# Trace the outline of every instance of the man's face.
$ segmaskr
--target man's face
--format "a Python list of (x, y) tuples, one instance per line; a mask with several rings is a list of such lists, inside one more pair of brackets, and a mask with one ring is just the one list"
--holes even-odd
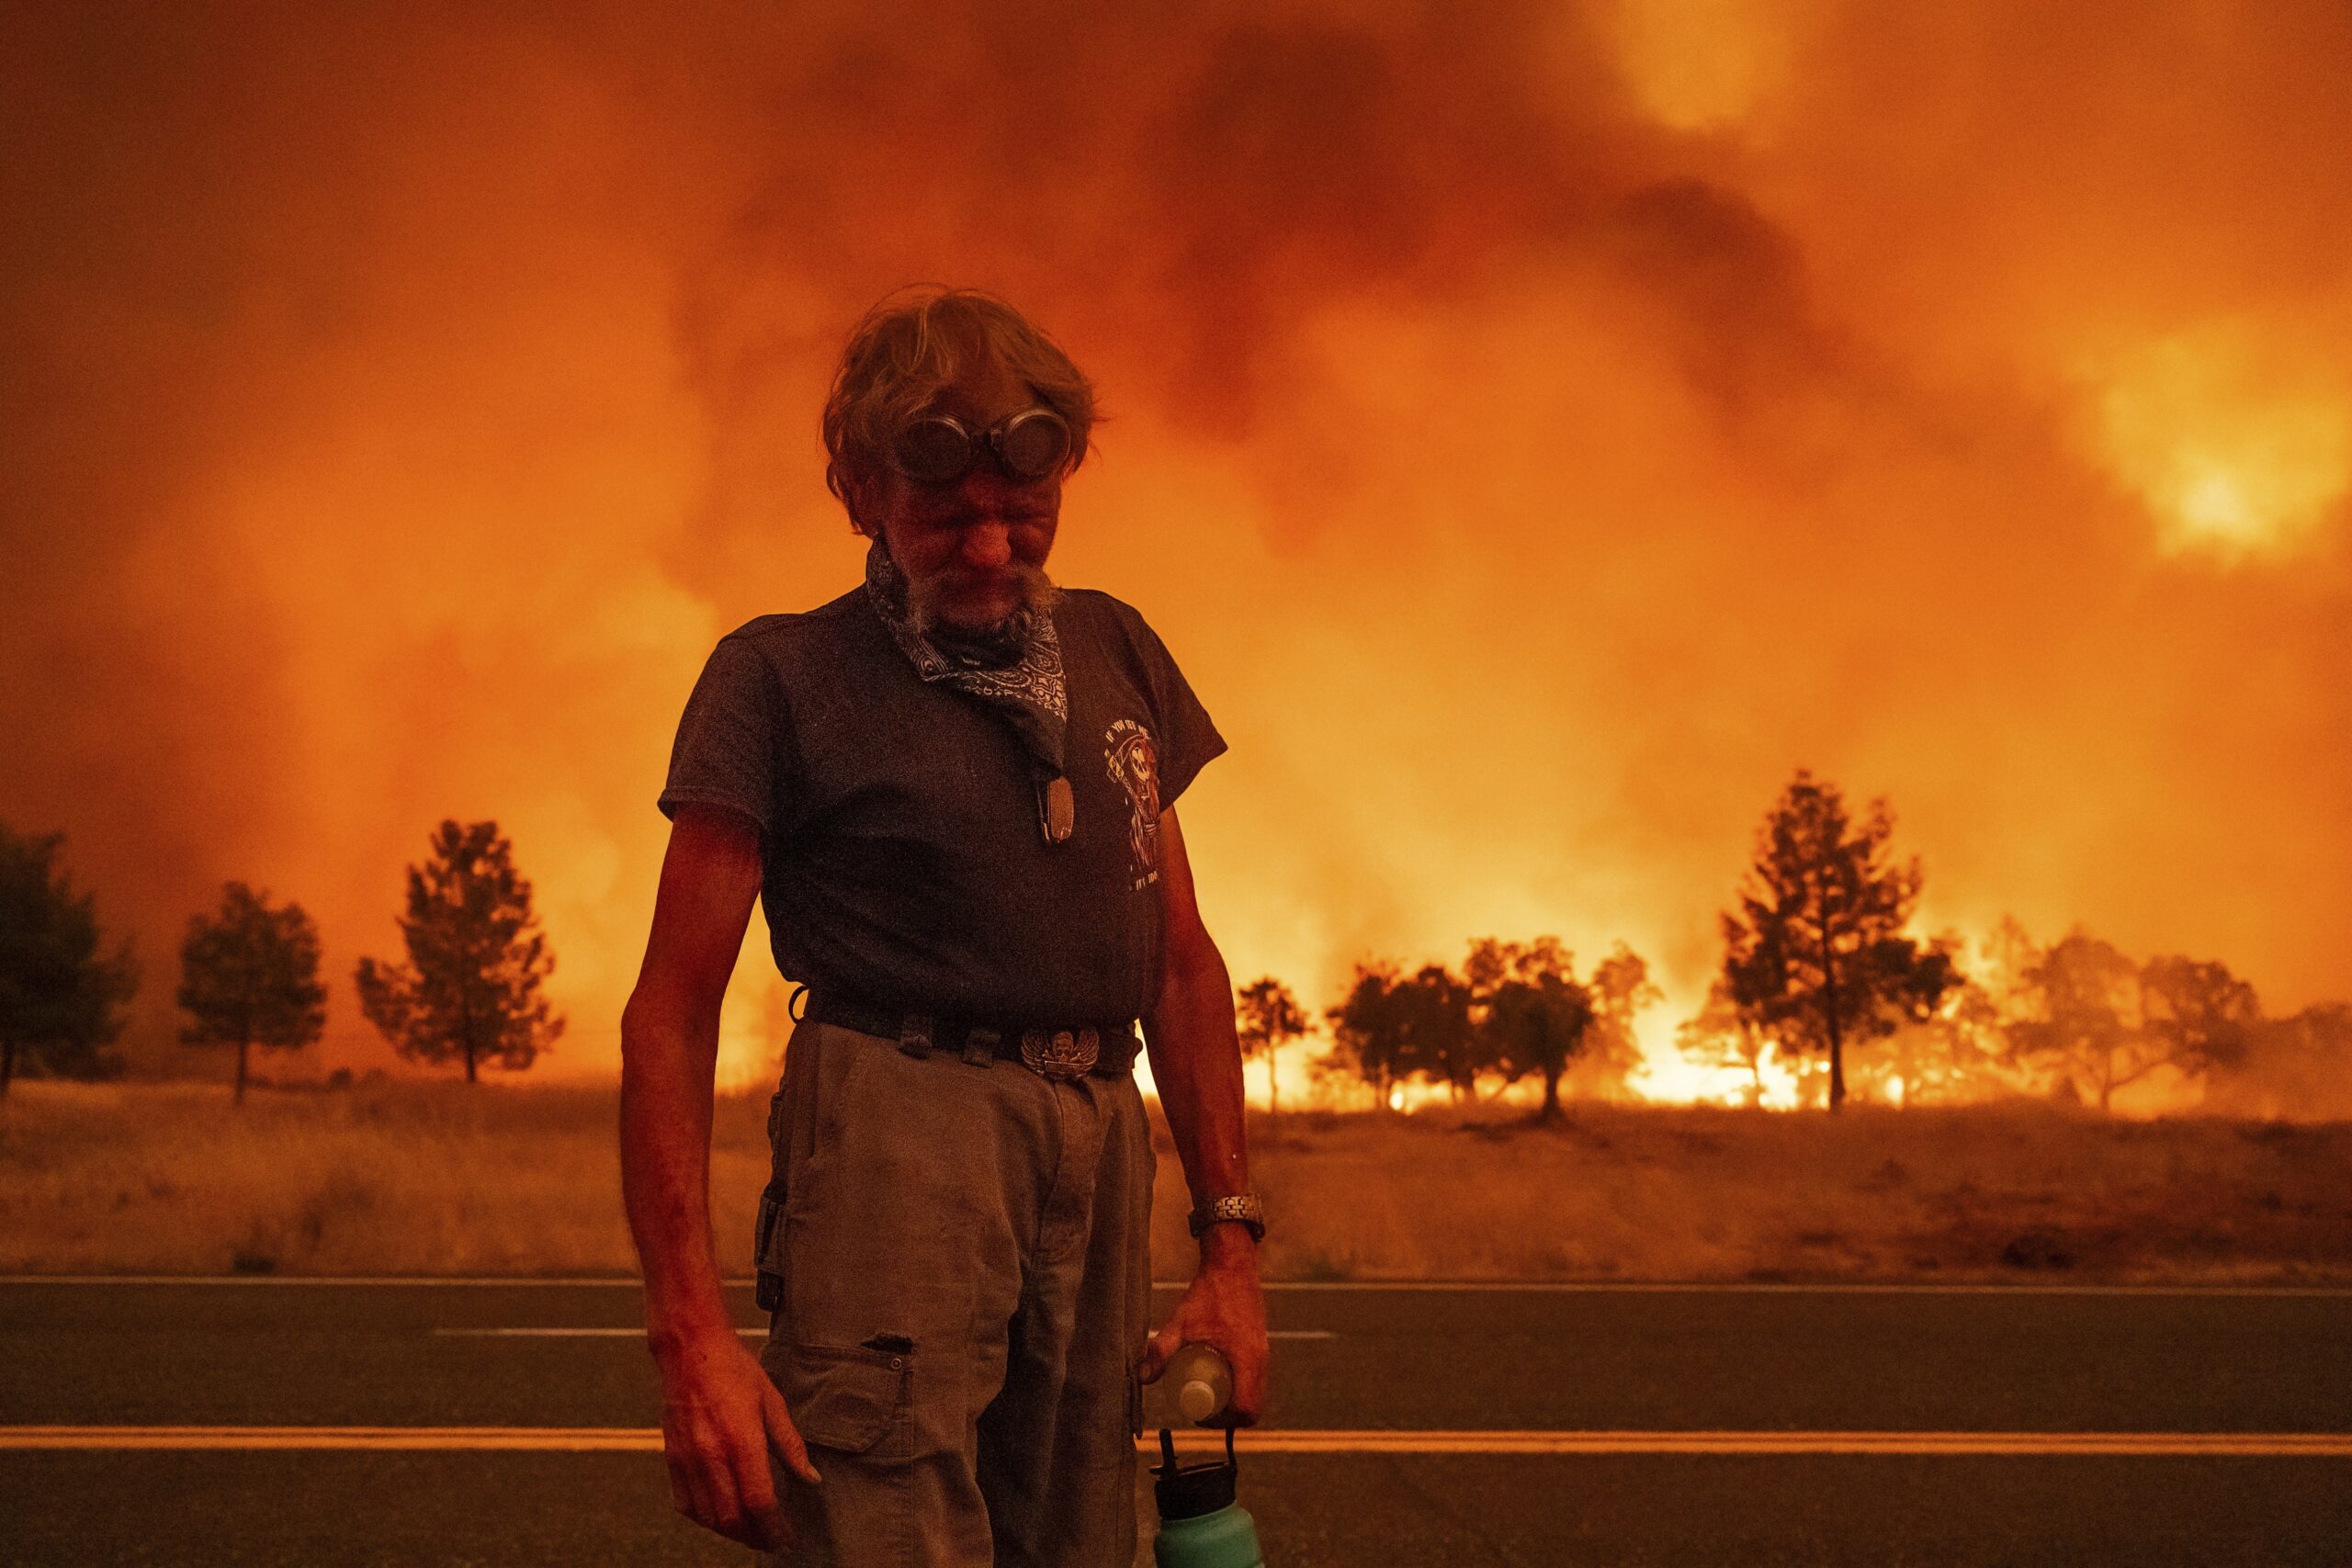
[[(1054, 590), (1043, 569), (1057, 527), (1061, 480), (1020, 481), (1009, 477), (990, 451), (985, 450), (963, 478), (942, 486), (914, 482), (886, 465), (856, 488), (856, 514), (868, 532), (879, 531), (892, 558), (908, 578), (910, 606), (919, 628), (937, 620), (971, 630), (999, 625), (1022, 605), (1047, 603)], [(927, 412), (953, 416), (969, 431), (982, 431), (1038, 401), (1027, 386), (995, 367), (977, 367), (934, 398)]]

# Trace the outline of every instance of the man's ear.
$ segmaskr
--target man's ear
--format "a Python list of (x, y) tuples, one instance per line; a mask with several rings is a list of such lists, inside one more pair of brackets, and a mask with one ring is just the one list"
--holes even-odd
[(868, 473), (854, 477), (843, 476), (842, 497), (853, 532), (870, 539), (876, 536), (877, 530), (871, 521), (878, 502), (878, 476)]

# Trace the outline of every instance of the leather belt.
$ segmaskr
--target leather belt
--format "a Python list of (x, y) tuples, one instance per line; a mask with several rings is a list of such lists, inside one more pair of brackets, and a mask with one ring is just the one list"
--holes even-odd
[(1130, 1073), (1141, 1041), (1133, 1022), (1038, 1027), (923, 1013), (886, 1006), (844, 994), (805, 987), (808, 999), (804, 1017), (895, 1042), (905, 1054), (922, 1059), (937, 1049), (983, 1066), (994, 1060), (1014, 1060), (1048, 1079), (1072, 1079), (1090, 1074), (1114, 1077)]

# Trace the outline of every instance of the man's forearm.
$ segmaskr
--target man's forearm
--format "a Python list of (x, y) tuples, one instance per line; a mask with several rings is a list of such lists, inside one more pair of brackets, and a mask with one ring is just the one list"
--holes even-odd
[[(1146, 1021), (1147, 1043), (1154, 1081), (1195, 1203), (1250, 1190), (1245, 1138), (1243, 1080), (1228, 972), (1213, 944), (1204, 943), (1198, 953), (1183, 960), (1171, 955), (1153, 1012)], [(1217, 1224), (1202, 1237), (1204, 1261), (1254, 1252), (1254, 1243), (1240, 1224)]]
[(645, 1279), (647, 1330), (657, 1355), (702, 1333), (732, 1330), (712, 1248), (708, 1201), (708, 1160), (718, 1021), (663, 1015), (633, 1001), (624, 1016), (620, 1145), (625, 1205)]

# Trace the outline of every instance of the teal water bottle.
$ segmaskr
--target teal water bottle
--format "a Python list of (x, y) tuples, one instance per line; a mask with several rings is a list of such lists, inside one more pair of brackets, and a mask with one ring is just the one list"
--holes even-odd
[[(1154, 1468), (1155, 1496), (1161, 1523), (1153, 1549), (1158, 1568), (1265, 1568), (1253, 1518), (1237, 1501), (1238, 1472), (1232, 1427), (1226, 1427), (1224, 1461), (1185, 1470), (1178, 1462), (1171, 1427), (1162, 1425), (1159, 1431), (1162, 1464)], [(1178, 1379), (1172, 1394), (1182, 1416), (1199, 1425), (1222, 1413), (1230, 1397), (1231, 1374), (1222, 1357), (1211, 1346), (1188, 1344), (1178, 1350), (1161, 1374), (1160, 1385)]]

